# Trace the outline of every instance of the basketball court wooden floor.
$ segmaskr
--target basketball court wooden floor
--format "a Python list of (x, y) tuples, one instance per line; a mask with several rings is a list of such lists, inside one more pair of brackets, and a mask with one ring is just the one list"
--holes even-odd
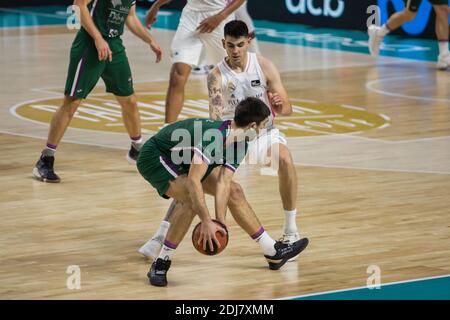
[[(297, 262), (288, 263), (279, 271), (270, 271), (256, 244), (227, 216), (231, 236), (228, 248), (218, 257), (201, 256), (193, 249), (188, 235), (175, 254), (167, 288), (149, 286), (146, 276), (150, 264), (136, 250), (153, 234), (169, 203), (159, 197), (124, 158), (129, 141), (123, 130), (114, 99), (105, 93), (101, 83), (79, 112), (58, 150), (56, 168), (63, 180), (59, 185), (44, 184), (32, 179), (31, 170), (45, 142), (48, 127), (46, 123), (60, 102), (67, 67), (69, 47), (74, 34), (60, 27), (3, 31), (0, 43), (1, 60), (0, 90), (0, 248), (0, 297), (6, 299), (271, 299), (365, 286), (371, 265), (380, 267), (382, 283), (450, 274), (450, 72), (436, 72), (432, 63), (382, 57), (375, 65), (369, 55), (263, 42), (260, 48), (278, 65), (295, 108), (294, 116), (276, 120), (288, 137), (299, 177), (298, 222), (302, 234), (312, 241)], [(146, 136), (150, 136), (162, 123), (162, 108), (169, 70), (168, 48), (173, 31), (156, 30), (156, 35), (165, 50), (164, 61), (155, 66), (150, 50), (127, 33), (125, 40), (134, 75)], [(283, 217), (276, 177), (260, 175), (258, 169), (246, 166), (240, 169), (236, 179), (244, 187), (247, 198), (272, 238), (282, 236)], [(206, 93), (203, 76), (192, 77), (187, 90), (185, 117), (206, 115)], [(79, 266), (81, 273), (81, 289), (69, 290), (67, 286), (68, 266)]]

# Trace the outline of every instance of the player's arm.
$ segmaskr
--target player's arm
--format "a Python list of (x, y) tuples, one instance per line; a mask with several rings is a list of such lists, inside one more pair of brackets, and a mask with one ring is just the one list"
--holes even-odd
[(154, 24), (156, 21), (156, 17), (159, 10), (161, 6), (162, 6), (172, 1), (170, 0), (157, 0), (151, 7), (149, 11), (147, 13), (144, 22), (145, 26), (150, 29), (152, 24)]
[(234, 173), (235, 172), (225, 166), (223, 166), (220, 168), (218, 180), (216, 188), (215, 203), (215, 211), (216, 219), (223, 223), (225, 226), (225, 220), (230, 193), (230, 186)]
[(222, 82), (220, 70), (216, 67), (207, 75), (207, 83), (209, 99), (209, 108), (210, 118), (213, 120), (221, 120), (223, 115), (224, 103), (222, 88)]
[(274, 64), (269, 60), (261, 56), (258, 56), (258, 60), (263, 71), (266, 77), (268, 88), (269, 93), (268, 93), (272, 106), (277, 114), (285, 116), (292, 114), (292, 106), (290, 102), (285, 88), (282, 82), (281, 77), (278, 70)]
[(94, 40), (98, 55), (99, 60), (104, 60), (108, 59), (110, 62), (112, 59), (112, 52), (109, 47), (108, 43), (103, 39), (102, 35), (96, 26), (91, 16), (87, 6), (93, 0), (75, 0), (74, 5), (78, 6), (80, 10), (80, 20), (83, 27)]
[(208, 33), (212, 32), (215, 28), (231, 14), (243, 4), (245, 0), (233, 0), (222, 10), (218, 13), (205, 19), (201, 22), (197, 28), (197, 30), (201, 33)]
[(220, 244), (215, 234), (217, 230), (226, 233), (226, 231), (222, 228), (217, 226), (212, 220), (207, 207), (201, 180), (208, 169), (208, 164), (204, 162), (201, 156), (195, 153), (194, 154), (191, 163), (187, 179), (189, 193), (189, 197), (192, 202), (192, 210), (197, 213), (201, 220), (200, 236), (198, 241), (199, 245), (203, 240), (203, 249), (206, 249), (206, 244), (208, 243), (211, 250), (213, 250), (213, 240), (220, 248)]
[(161, 60), (162, 51), (159, 45), (151, 35), (144, 27), (140, 21), (136, 13), (136, 6), (134, 3), (131, 7), (125, 23), (132, 33), (138, 37), (149, 45), (156, 56), (156, 64)]

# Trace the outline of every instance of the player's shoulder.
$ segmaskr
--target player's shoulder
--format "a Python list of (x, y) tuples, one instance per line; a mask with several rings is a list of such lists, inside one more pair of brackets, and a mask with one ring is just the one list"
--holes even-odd
[(257, 60), (261, 67), (272, 67), (274, 66), (273, 62), (269, 59), (260, 54), (255, 53)]

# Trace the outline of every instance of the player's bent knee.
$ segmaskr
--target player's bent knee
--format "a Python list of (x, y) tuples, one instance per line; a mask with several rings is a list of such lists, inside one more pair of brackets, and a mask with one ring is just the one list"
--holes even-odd
[(279, 161), (279, 165), (280, 169), (283, 169), (288, 168), (293, 165), (293, 161), (290, 153), (288, 149), (286, 148), (280, 148)]
[(232, 182), (230, 186), (230, 201), (233, 202), (238, 202), (244, 200), (245, 200), (245, 196), (244, 192), (242, 188), (238, 183), (234, 182)]
[(189, 76), (189, 69), (186, 69), (182, 66), (180, 66), (174, 65), (171, 71), (170, 78), (169, 83), (170, 81), (170, 86), (178, 86), (183, 85), (186, 83)]
[(81, 103), (82, 99), (74, 97), (70, 97), (66, 96), (64, 100), (64, 102), (61, 108), (62, 111), (69, 114), (70, 118), (72, 118), (77, 110), (79, 106)]
[(122, 107), (126, 113), (126, 111), (134, 111), (137, 107), (137, 100), (135, 96), (133, 95), (122, 99)]

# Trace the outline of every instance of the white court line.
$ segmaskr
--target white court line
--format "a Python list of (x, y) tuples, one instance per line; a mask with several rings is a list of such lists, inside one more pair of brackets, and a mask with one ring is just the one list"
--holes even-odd
[[(380, 66), (392, 64), (406, 64), (412, 61), (428, 62), (428, 61), (409, 59), (398, 57), (391, 57), (387, 56), (384, 58), (391, 59), (397, 59), (399, 60), (379, 62), (377, 63), (374, 62), (346, 64), (339, 64), (328, 66), (320, 66), (308, 67), (301, 69), (280, 69), (279, 72), (282, 73), (287, 73), (307, 71), (324, 70), (329, 70), (343, 68), (355, 68), (373, 66)], [(339, 51), (347, 54), (362, 54), (357, 52), (347, 51)], [(320, 48), (321, 50), (336, 51), (335, 49), (324, 48)], [(298, 45), (286, 44), (284, 45), (290, 45), (296, 47)], [(315, 48), (311, 47), (305, 46), (308, 48)], [(269, 40), (265, 42), (270, 42)], [(318, 47), (314, 49), (319, 49)], [(368, 56), (364, 54), (363, 55)]]
[(402, 77), (386, 78), (382, 79), (374, 80), (368, 82), (367, 81), (365, 86), (367, 90), (384, 95), (401, 98), (408, 99), (416, 100), (431, 101), (450, 102), (450, 99), (445, 99), (428, 97), (424, 97), (408, 95), (394, 93), (387, 91), (373, 88), (374, 85), (378, 83), (388, 82), (400, 80), (411, 79), (423, 78), (425, 76), (405, 76), (407, 77)]
[[(71, 143), (74, 144), (91, 146), (107, 148), (111, 149), (124, 150), (128, 150), (129, 146), (125, 147), (121, 147), (96, 143), (82, 142), (64, 138), (60, 141), (67, 143)], [(46, 136), (44, 137), (39, 136), (30, 134), (24, 134), (12, 132), (4, 130), (0, 130), (0, 134), (9, 134), (9, 135), (25, 137), (38, 139), (41, 140), (46, 140), (47, 138)]]
[(411, 170), (395, 169), (383, 168), (371, 167), (373, 168), (368, 167), (364, 167), (356, 165), (355, 166), (335, 165), (314, 164), (310, 164), (301, 162), (294, 162), (295, 165), (302, 166), (312, 167), (329, 168), (336, 168), (343, 169), (358, 170), (375, 171), (386, 172), (409, 173), (416, 173), (431, 174), (450, 175), (450, 170), (448, 171), (421, 170)]
[[(327, 291), (310, 294), (300, 295), (296, 296), (292, 296), (275, 299), (273, 300), (281, 300), (299, 298), (305, 297), (309, 297), (326, 294), (336, 293), (354, 290), (363, 289), (368, 289), (368, 287), (366, 286), (361, 286), (359, 287), (355, 287), (337, 290)], [(437, 276), (426, 277), (414, 279), (400, 281), (385, 283), (386, 284), (381, 284), (381, 287), (399, 284), (415, 282), (420, 281), (437, 279), (449, 277), (450, 273), (445, 275)], [(372, 289), (375, 290), (377, 289)]]
[(346, 108), (359, 111), (367, 111), (366, 108), (362, 107), (358, 107), (350, 105), (342, 104), (341, 106), (345, 108)]

